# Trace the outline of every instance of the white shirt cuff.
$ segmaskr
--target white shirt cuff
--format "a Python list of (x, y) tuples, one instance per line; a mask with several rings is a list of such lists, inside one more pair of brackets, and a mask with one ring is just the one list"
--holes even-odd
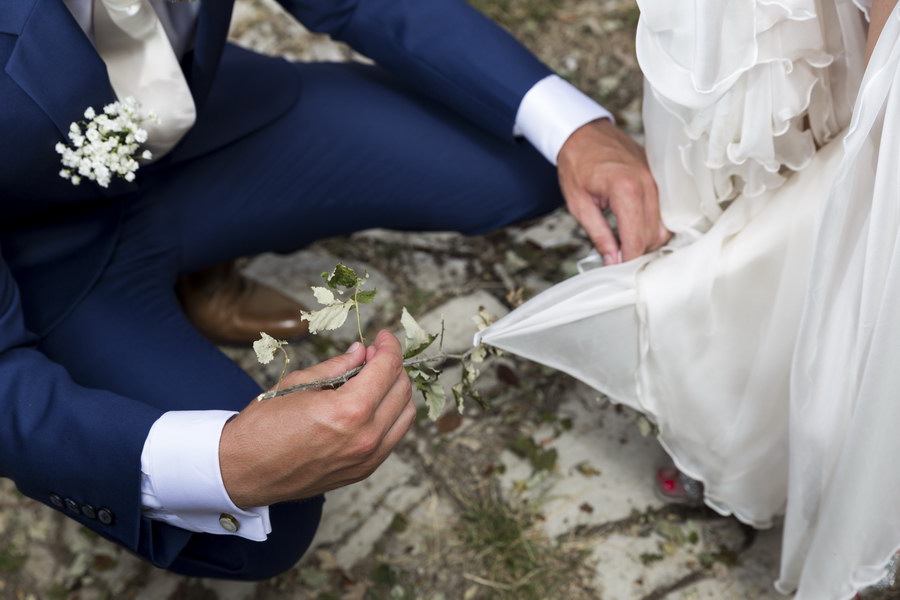
[(141, 486), (143, 515), (191, 531), (227, 535), (235, 535), (254, 541), (264, 541), (271, 530), (268, 507), (260, 507), (243, 510), (234, 505), (226, 490), (222, 479), (219, 461), (219, 444), (222, 430), (227, 420), (237, 413), (230, 411), (207, 410), (203, 411), (172, 411), (164, 413), (152, 426), (144, 445), (141, 458), (142, 481)]
[(602, 118), (614, 120), (611, 113), (575, 87), (557, 75), (549, 75), (537, 83), (526, 93), (521, 102), (517, 113), (514, 134), (523, 136), (552, 164), (557, 165), (557, 157), (565, 141), (580, 127), (592, 121)]

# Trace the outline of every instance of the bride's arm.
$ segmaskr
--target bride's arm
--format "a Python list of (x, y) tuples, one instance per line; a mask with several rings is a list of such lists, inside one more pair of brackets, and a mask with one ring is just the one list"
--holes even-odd
[(870, 13), (870, 22), (866, 52), (866, 61), (867, 63), (887, 20), (899, 0), (873, 0), (872, 7)]

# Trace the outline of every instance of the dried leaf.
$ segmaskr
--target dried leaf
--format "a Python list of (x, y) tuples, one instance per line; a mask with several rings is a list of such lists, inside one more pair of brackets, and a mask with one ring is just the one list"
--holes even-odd
[(405, 334), (405, 343), (406, 351), (403, 358), (410, 358), (422, 353), (425, 350), (437, 339), (437, 335), (429, 335), (418, 323), (411, 315), (405, 307), (403, 307), (401, 317), (401, 325), (403, 326)]
[(443, 388), (438, 381), (432, 381), (423, 388), (421, 388), (428, 411), (428, 418), (435, 422), (442, 414), (446, 403), (446, 396)]
[(587, 461), (583, 461), (576, 465), (576, 470), (583, 475), (587, 477), (598, 476), (601, 474), (601, 471), (591, 466)]
[(469, 360), (474, 363), (479, 363), (484, 362), (487, 355), (487, 348), (483, 345), (479, 345), (473, 349), (470, 355)]
[(333, 304), (337, 301), (332, 291), (325, 287), (313, 286), (312, 289), (314, 295), (316, 299), (319, 303), (327, 306)]
[(315, 334), (321, 331), (332, 330), (339, 328), (346, 322), (349, 312), (355, 306), (352, 301), (336, 303), (316, 311), (301, 311), (301, 317), (309, 322), (309, 332)]
[(286, 341), (278, 340), (263, 332), (260, 332), (261, 338), (253, 342), (253, 348), (256, 354), (258, 362), (262, 364), (267, 364), (273, 360), (275, 353), (280, 346), (288, 345)]

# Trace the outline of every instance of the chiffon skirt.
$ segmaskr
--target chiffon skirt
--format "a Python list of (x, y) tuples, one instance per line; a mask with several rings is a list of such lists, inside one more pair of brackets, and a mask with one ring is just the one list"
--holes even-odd
[(900, 542), (900, 471), (894, 462), (900, 454), (900, 153), (900, 8), (891, 16), (868, 67), (863, 64), (866, 7), (848, 0), (642, 2), (637, 47), (646, 80), (644, 115), (648, 156), (659, 187), (664, 222), (676, 235), (665, 249), (621, 265), (604, 266), (596, 255), (582, 261), (582, 272), (532, 299), (481, 333), (479, 340), (565, 371), (620, 402), (644, 413), (659, 427), (659, 439), (682, 471), (705, 484), (706, 502), (715, 510), (762, 529), (783, 516), (784, 529), (779, 590), (802, 600), (843, 600), (882, 577)]

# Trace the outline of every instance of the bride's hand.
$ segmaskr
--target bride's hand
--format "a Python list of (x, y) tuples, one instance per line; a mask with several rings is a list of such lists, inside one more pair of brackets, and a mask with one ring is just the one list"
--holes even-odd
[[(607, 265), (630, 260), (664, 245), (672, 234), (662, 225), (660, 218), (657, 189), (649, 169), (643, 149), (607, 119), (601, 119), (587, 124), (575, 131), (564, 144), (558, 156), (560, 185), (570, 211), (583, 227)], [(618, 241), (603, 213), (608, 208), (616, 217), (619, 236)]]

